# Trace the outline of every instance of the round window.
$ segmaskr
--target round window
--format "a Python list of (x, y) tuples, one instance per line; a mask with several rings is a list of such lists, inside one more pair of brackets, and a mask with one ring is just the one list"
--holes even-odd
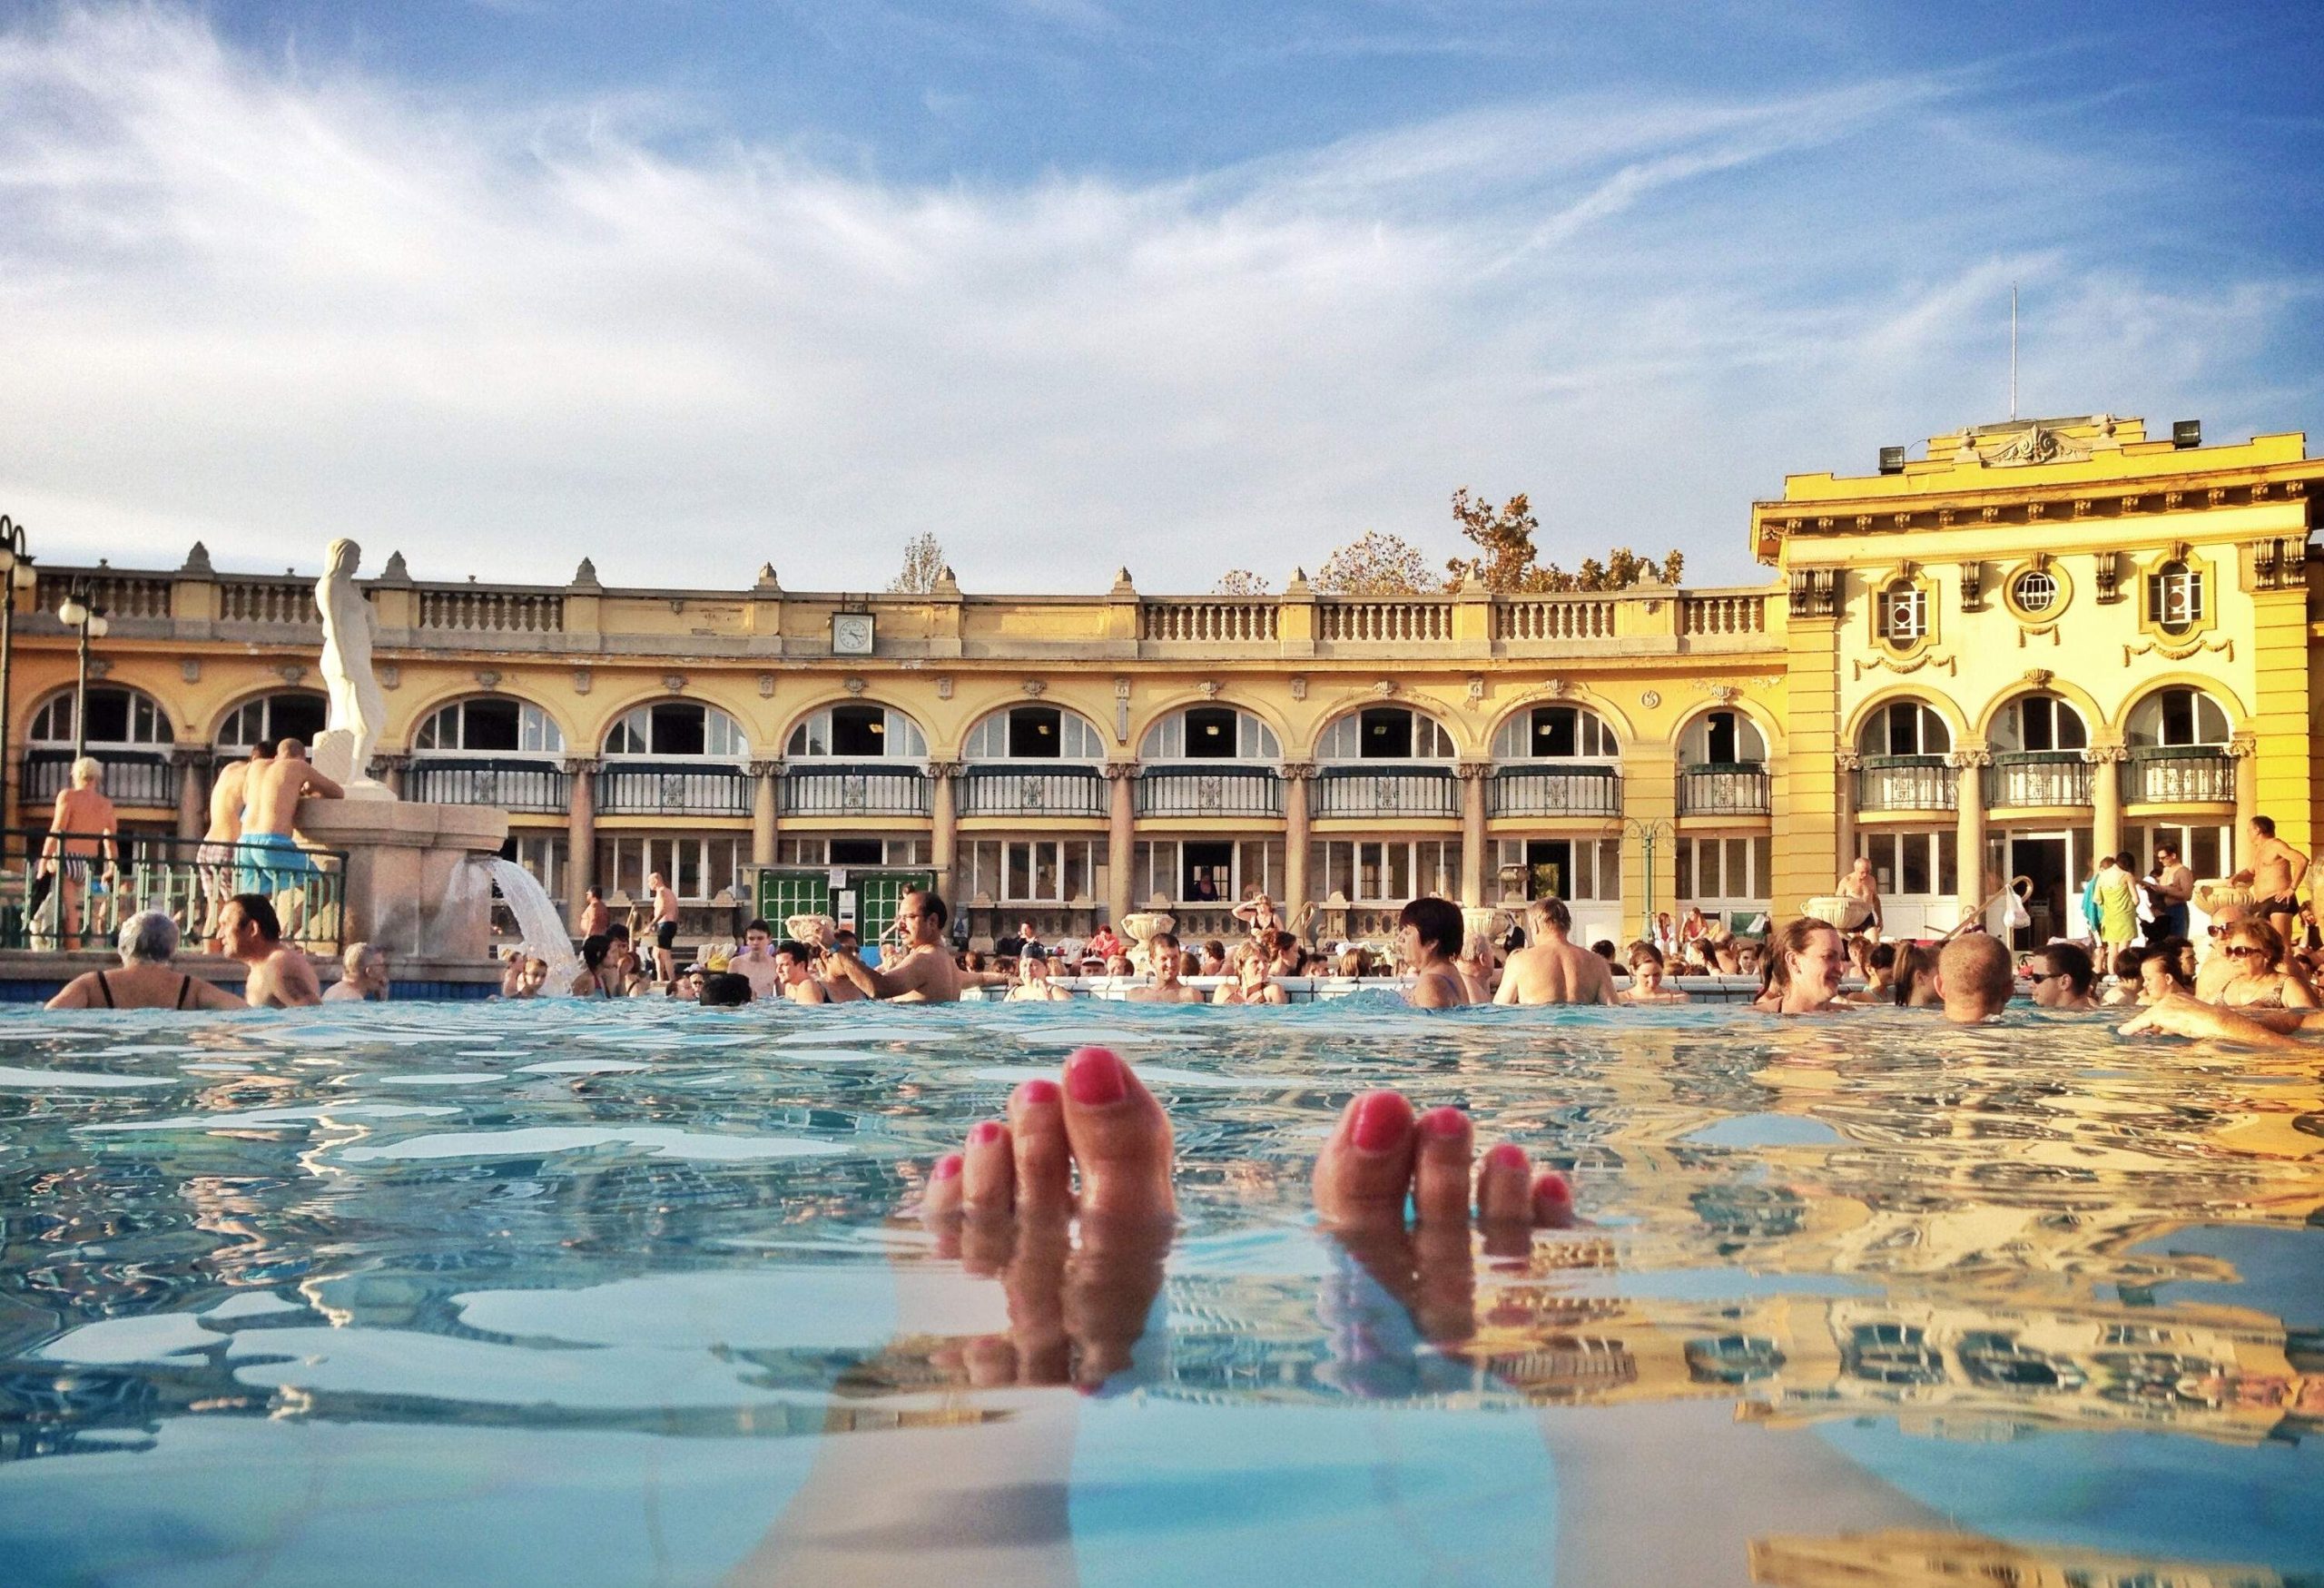
[(2014, 604), (2024, 612), (2039, 613), (2047, 610), (2057, 598), (2058, 584), (2054, 577), (2046, 572), (2030, 571), (2019, 576), (2013, 585), (2012, 594)]

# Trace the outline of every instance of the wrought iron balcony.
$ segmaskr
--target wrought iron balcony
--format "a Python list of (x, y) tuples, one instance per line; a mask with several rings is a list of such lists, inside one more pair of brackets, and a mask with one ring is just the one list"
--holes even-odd
[(1957, 807), (1957, 772), (1941, 756), (1934, 755), (1866, 756), (1855, 774), (1857, 811), (1916, 811), (1950, 812)]
[(1136, 792), (1136, 809), (1138, 816), (1234, 816), (1282, 817), (1285, 814), (1283, 781), (1270, 766), (1208, 765), (1170, 765), (1149, 768), (1139, 774)]
[(571, 776), (552, 762), (538, 759), (416, 755), (404, 774), (404, 798), (415, 802), (496, 806), (515, 812), (556, 814), (570, 810)]
[(1995, 752), (1981, 781), (1988, 808), (2057, 807), (2092, 804), (2093, 765), (2078, 751), (2034, 751), (2031, 752)]
[(1311, 814), (1315, 817), (1444, 817), (1460, 815), (1460, 791), (1453, 773), (1450, 767), (1417, 767), (1389, 772), (1353, 766), (1322, 768), (1311, 784)]
[[(134, 750), (91, 746), (86, 753), (103, 767), (103, 793), (120, 806), (174, 808), (179, 799), (182, 769), (172, 763), (167, 749)], [(26, 804), (50, 804), (70, 782), (70, 768), (74, 756), (70, 748), (30, 749), (24, 756), (20, 798)]]
[(2123, 796), (2127, 803), (2232, 803), (2234, 796), (2234, 761), (2221, 749), (2199, 747), (2132, 749), (2125, 768)]
[(1679, 814), (1768, 814), (1770, 811), (1770, 779), (1765, 765), (1758, 763), (1738, 764), (1703, 764), (1684, 767), (1680, 774), (1678, 808)]
[(1108, 795), (1103, 776), (1093, 767), (1077, 767), (1039, 772), (1003, 767), (970, 767), (964, 779), (960, 812), (963, 815), (1105, 816), (1108, 813)]
[(1611, 766), (1557, 766), (1528, 765), (1498, 768), (1489, 790), (1489, 813), (1495, 816), (1619, 816), (1621, 812), (1621, 787), (1620, 774)]
[(795, 765), (784, 773), (781, 785), (781, 809), (786, 815), (880, 815), (926, 816), (932, 811), (930, 779), (916, 764), (828, 764)]
[(597, 774), (596, 807), (604, 814), (744, 815), (753, 812), (752, 790), (747, 774), (740, 765), (694, 763), (607, 763)]

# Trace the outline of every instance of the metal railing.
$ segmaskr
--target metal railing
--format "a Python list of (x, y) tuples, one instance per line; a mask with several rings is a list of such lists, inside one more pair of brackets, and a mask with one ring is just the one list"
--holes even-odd
[(1360, 767), (1325, 767), (1310, 783), (1310, 814), (1317, 818), (1386, 816), (1440, 817), (1460, 815), (1460, 789), (1452, 770), (1446, 767), (1425, 767), (1378, 772)]
[(1765, 814), (1770, 813), (1770, 776), (1765, 766), (1759, 764), (1705, 764), (1683, 767), (1679, 777), (1678, 811), (1681, 814)]
[(335, 953), (342, 947), (345, 852), (303, 848), (293, 856), (245, 844), (212, 847), (194, 840), (142, 833), (50, 833), (37, 829), (0, 829), (5, 861), (0, 863), (0, 948), (47, 952), (111, 949), (121, 923), (142, 910), (162, 910), (176, 922), (185, 949), (199, 949), (212, 907), (238, 893), (264, 893), (271, 902), (282, 928), (282, 942), (310, 952)]
[(1136, 791), (1136, 811), (1139, 816), (1188, 816), (1238, 815), (1277, 817), (1285, 815), (1283, 780), (1271, 767), (1212, 765), (1207, 767), (1164, 766), (1147, 769), (1139, 774)]
[(596, 810), (606, 814), (748, 815), (753, 810), (753, 795), (748, 774), (741, 766), (677, 763), (608, 763), (596, 774)]
[(877, 814), (925, 816), (931, 813), (931, 794), (929, 777), (916, 765), (819, 764), (810, 767), (796, 765), (783, 773), (781, 782), (781, 810), (784, 814), (813, 815)]
[(1108, 813), (1108, 797), (1103, 776), (1096, 769), (1084, 767), (1038, 772), (992, 767), (970, 767), (964, 778), (960, 809), (962, 815), (1017, 815), (1102, 816)]
[(1991, 764), (1985, 768), (1981, 783), (1985, 804), (1990, 808), (2055, 807), (2092, 804), (2093, 765), (2076, 751), (1994, 752)]
[[(179, 799), (182, 772), (165, 749), (136, 750), (92, 746), (87, 753), (103, 767), (103, 791), (116, 805), (146, 808), (175, 808)], [(70, 768), (74, 756), (69, 748), (37, 748), (27, 751), (23, 758), (20, 799), (28, 804), (51, 802), (70, 782)]]
[(537, 814), (557, 814), (570, 810), (572, 777), (552, 762), (519, 759), (463, 758), (415, 755), (405, 773), (404, 797), (414, 802), (496, 806), (512, 811)]
[(2221, 750), (2195, 747), (2132, 749), (2126, 763), (2123, 797), (2127, 803), (2233, 803), (2235, 774), (2234, 761)]
[(1954, 811), (1956, 807), (1958, 773), (1941, 756), (1934, 755), (1866, 756), (1856, 773), (1856, 808), (1860, 811)]
[(1505, 766), (1495, 771), (1488, 794), (1488, 812), (1494, 816), (1619, 816), (1621, 810), (1621, 780), (1614, 768), (1606, 766)]

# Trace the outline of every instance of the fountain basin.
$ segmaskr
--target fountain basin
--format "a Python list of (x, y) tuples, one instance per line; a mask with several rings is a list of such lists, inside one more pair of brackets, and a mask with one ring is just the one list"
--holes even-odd
[(471, 862), (497, 856), (508, 833), (507, 812), (488, 806), (369, 800), (308, 800), (301, 801), (296, 825), (299, 836), (320, 847), (346, 853), (343, 942), (367, 941), (386, 948), (401, 961), (399, 976), (433, 962), (466, 968), (489, 964), (489, 878)]

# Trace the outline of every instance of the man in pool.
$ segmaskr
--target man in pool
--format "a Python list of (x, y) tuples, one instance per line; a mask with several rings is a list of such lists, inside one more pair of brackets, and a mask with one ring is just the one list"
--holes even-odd
[(822, 983), (813, 973), (813, 953), (804, 944), (786, 939), (773, 949), (772, 959), (777, 977), (775, 996), (805, 1004), (822, 1004), (829, 1001)]
[(2015, 988), (2010, 952), (2000, 940), (1985, 932), (1970, 932), (1946, 942), (1937, 959), (1936, 984), (1945, 1020), (1955, 1023), (1977, 1023), (2000, 1013), (2009, 1001)]
[(835, 944), (825, 965), (864, 995), (893, 1001), (958, 1001), (962, 977), (943, 938), (950, 913), (943, 901), (931, 891), (913, 890), (903, 894), (894, 926), (906, 945), (903, 952), (876, 969), (864, 965), (852, 946)]
[(2037, 1006), (2064, 1011), (2085, 1011), (2098, 1007), (2094, 995), (2095, 970), (2090, 952), (2072, 942), (2057, 942), (2047, 945), (2035, 958), (2037, 962), (2028, 972), (2032, 1000)]
[(1206, 995), (1199, 990), (1186, 984), (1181, 980), (1184, 963), (1180, 942), (1174, 934), (1158, 932), (1147, 942), (1153, 979), (1149, 985), (1131, 988), (1124, 995), (1124, 1001), (1196, 1003), (1205, 1002)]
[(1612, 1004), (1615, 1001), (1610, 971), (1604, 959), (1571, 942), (1571, 915), (1563, 900), (1552, 897), (1533, 901), (1525, 912), (1531, 945), (1510, 955), (1494, 1001), (1498, 1004), (1547, 1004), (1559, 1003)]
[(313, 969), (303, 952), (281, 942), (281, 925), (271, 902), (263, 893), (246, 893), (231, 896), (222, 912), (221, 935), (230, 955), (246, 965), (245, 1000), (253, 1008), (281, 1008), (318, 1005), (322, 998)]
[(780, 995), (784, 983), (776, 965), (771, 930), (767, 922), (762, 919), (753, 919), (747, 922), (743, 932), (744, 948), (729, 959), (726, 971), (746, 977), (752, 984), (754, 999), (771, 999)]

